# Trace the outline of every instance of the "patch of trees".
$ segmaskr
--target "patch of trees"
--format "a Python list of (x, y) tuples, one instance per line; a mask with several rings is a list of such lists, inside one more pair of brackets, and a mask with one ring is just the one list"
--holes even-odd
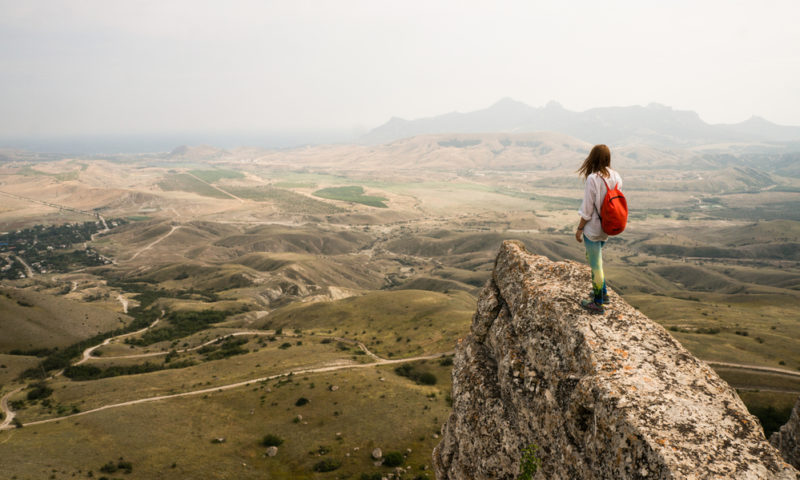
[(27, 394), (27, 400), (32, 401), (48, 398), (53, 392), (53, 390), (43, 383), (38, 383), (33, 385), (31, 389)]
[(160, 316), (160, 311), (154, 308), (147, 308), (159, 297), (155, 296), (144, 297), (140, 294), (135, 297), (141, 304), (129, 310), (129, 314), (135, 319), (126, 326), (106, 332), (101, 333), (71, 345), (62, 350), (56, 349), (49, 351), (45, 359), (36, 366), (23, 371), (19, 378), (46, 378), (48, 372), (66, 368), (70, 365), (73, 358), (80, 356), (85, 349), (98, 344), (108, 338), (142, 329), (154, 322)]
[[(0, 235), (0, 252), (14, 251), (36, 269), (40, 271), (55, 272), (63, 272), (68, 271), (78, 266), (96, 266), (106, 264), (107, 260), (94, 250), (89, 248), (67, 252), (63, 251), (70, 248), (74, 244), (90, 241), (92, 235), (98, 232), (103, 228), (101, 222), (89, 222), (47, 226), (41, 225)], [(25, 274), (24, 268), (17, 261), (11, 261), (5, 269), (0, 272), (0, 278), (11, 279), (19, 278), (21, 274)], [(123, 219), (114, 219), (109, 222), (113, 225), (121, 225), (128, 222)]]
[(112, 366), (104, 369), (91, 365), (76, 365), (67, 367), (64, 371), (64, 376), (72, 380), (81, 381), (93, 380), (124, 375), (131, 375), (147, 373), (168, 369), (185, 368), (195, 364), (187, 359), (186, 361), (165, 363), (166, 364), (154, 364), (147, 361), (143, 364), (123, 366)]
[(26, 356), (45, 357), (55, 352), (58, 348), (36, 348), (32, 349), (26, 350), (16, 349), (12, 350), (8, 353), (11, 355)]
[[(62, 349), (38, 349), (25, 352), (17, 350), (18, 354), (36, 352), (37, 356), (47, 355), (40, 364), (24, 371), (19, 378), (46, 378), (48, 372), (68, 368), (73, 359), (80, 356), (85, 349), (98, 344), (109, 338), (143, 329), (154, 322), (161, 314), (160, 309), (152, 306), (159, 298), (174, 296), (170, 291), (153, 289), (147, 281), (126, 282), (110, 280), (108, 285), (130, 292), (138, 293), (133, 298), (140, 304), (128, 310), (128, 314), (134, 318), (127, 326), (98, 334)], [(206, 328), (211, 324), (223, 321), (232, 312), (206, 310), (198, 312), (171, 312), (165, 320), (170, 324), (166, 327), (148, 331), (139, 339), (126, 339), (125, 343), (144, 346), (164, 340), (172, 340), (190, 335)], [(169, 368), (181, 368), (188, 365), (176, 364), (183, 366)]]
[(208, 345), (201, 348), (198, 352), (204, 355), (204, 359), (208, 361), (222, 359), (237, 355), (249, 353), (248, 349), (241, 347), (249, 341), (243, 338), (228, 338), (217, 341), (217, 345)]
[(115, 473), (118, 471), (122, 471), (127, 474), (131, 474), (133, 467), (132, 462), (126, 461), (121, 457), (116, 461), (110, 461), (105, 464), (99, 468), (100, 472), (110, 474)]
[(146, 331), (140, 338), (132, 339), (126, 339), (124, 343), (140, 346), (147, 346), (158, 342), (174, 340), (185, 337), (207, 328), (212, 324), (222, 322), (230, 313), (226, 311), (204, 310), (195, 312), (191, 311), (171, 312), (165, 319), (168, 324), (167, 326)]
[(422, 370), (412, 364), (408, 363), (396, 367), (394, 371), (397, 375), (408, 378), (421, 385), (432, 385), (436, 384), (437, 380), (436, 376), (431, 372)]

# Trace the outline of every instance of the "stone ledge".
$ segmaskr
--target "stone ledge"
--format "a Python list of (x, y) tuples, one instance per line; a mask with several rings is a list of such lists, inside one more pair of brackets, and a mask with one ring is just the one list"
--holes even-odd
[(767, 442), (757, 418), (751, 416), (733, 389), (703, 362), (695, 358), (663, 329), (610, 292), (611, 303), (604, 315), (590, 315), (577, 304), (589, 291), (590, 273), (588, 267), (572, 262), (552, 262), (544, 257), (529, 254), (521, 243), (507, 240), (500, 249), (491, 278), (480, 295), (470, 335), (458, 345), (453, 372), (453, 412), (443, 428), (443, 439), (433, 452), (437, 479), (516, 479), (522, 448), (536, 443), (543, 462), (536, 479), (799, 479), (800, 474)]

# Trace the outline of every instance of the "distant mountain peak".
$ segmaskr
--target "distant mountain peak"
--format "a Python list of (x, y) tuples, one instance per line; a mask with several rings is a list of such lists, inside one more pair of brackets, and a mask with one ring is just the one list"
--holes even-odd
[(773, 123), (760, 116), (753, 115), (745, 121), (743, 122), (744, 124), (761, 125), (774, 125)]
[(388, 122), (386, 123), (390, 124), (403, 123), (408, 121), (400, 117), (392, 116)]
[(405, 120), (394, 117), (386, 123), (372, 130), (361, 138), (363, 143), (377, 144), (425, 134), (460, 133), (518, 133), (544, 131), (558, 132), (591, 143), (604, 143), (617, 145), (636, 144), (677, 147), (729, 142), (759, 142), (763, 141), (790, 142), (800, 142), (800, 127), (788, 127), (777, 125), (755, 116), (745, 122), (734, 125), (711, 125), (702, 120), (696, 112), (689, 110), (677, 110), (669, 106), (654, 102), (646, 106), (606, 107), (595, 108), (582, 112), (569, 111), (556, 101), (549, 101), (544, 107), (536, 108), (509, 97), (504, 97), (487, 108), (464, 113), (453, 113), (413, 120)]
[(521, 102), (510, 97), (504, 97), (499, 100), (493, 104), (490, 108), (501, 106), (517, 106), (522, 105), (527, 107), (527, 105)]

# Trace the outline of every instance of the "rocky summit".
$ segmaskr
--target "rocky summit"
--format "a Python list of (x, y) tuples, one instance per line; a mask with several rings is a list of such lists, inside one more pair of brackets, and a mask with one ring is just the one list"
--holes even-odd
[(779, 449), (784, 458), (796, 468), (800, 468), (800, 397), (798, 397), (787, 423), (770, 436), (770, 443)]
[(590, 269), (575, 262), (552, 262), (545, 257), (529, 254), (520, 242), (506, 241), (499, 250), (492, 278), (482, 291), (469, 336), (459, 342), (453, 372), (453, 411), (442, 430), (443, 438), (432, 454), (438, 479), (517, 479), (526, 447), (535, 446), (536, 452), (525, 457), (542, 459), (533, 479), (799, 479), (800, 473), (782, 459), (778, 451), (767, 442), (758, 420), (750, 414), (734, 390), (703, 362), (694, 357), (662, 328), (610, 292), (610, 304), (603, 315), (591, 315), (577, 304), (590, 290)]

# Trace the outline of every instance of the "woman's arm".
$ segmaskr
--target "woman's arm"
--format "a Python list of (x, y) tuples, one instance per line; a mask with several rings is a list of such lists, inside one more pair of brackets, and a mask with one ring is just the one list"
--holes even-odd
[(591, 219), (595, 209), (595, 201), (594, 203), (595, 194), (594, 183), (590, 177), (585, 178), (584, 193), (584, 198), (578, 212), (580, 216), (580, 222), (577, 230), (575, 234), (576, 239), (580, 244), (583, 240), (583, 228)]
[(583, 230), (585, 226), (588, 221), (585, 219), (581, 217), (580, 220), (578, 227), (575, 233), (575, 237), (578, 242), (582, 244), (583, 238)]

